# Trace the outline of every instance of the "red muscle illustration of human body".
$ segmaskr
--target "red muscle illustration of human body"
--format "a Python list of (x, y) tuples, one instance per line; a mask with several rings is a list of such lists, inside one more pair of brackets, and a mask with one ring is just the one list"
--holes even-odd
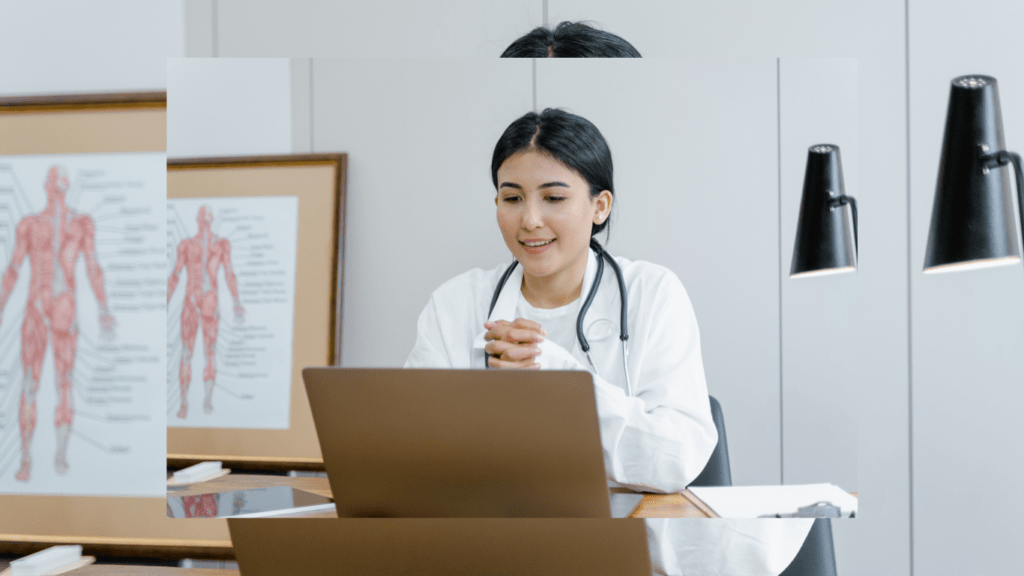
[(234, 311), (237, 322), (242, 322), (245, 312), (239, 301), (236, 277), (231, 266), (229, 241), (212, 233), (213, 212), (209, 207), (203, 206), (198, 211), (199, 232), (196, 236), (182, 240), (177, 247), (176, 263), (168, 282), (167, 296), (169, 302), (178, 282), (180, 273), (184, 269), (187, 273), (186, 293), (181, 318), (182, 350), (179, 371), (181, 394), (181, 405), (177, 417), (186, 419), (188, 411), (187, 394), (191, 379), (192, 356), (200, 322), (202, 326), (205, 363), (203, 375), (205, 393), (204, 398), (204, 412), (212, 413), (212, 394), (216, 377), (215, 354), (219, 320), (217, 282), (218, 269), (223, 265), (227, 286), (234, 300)]
[(61, 475), (68, 471), (67, 448), (73, 416), (72, 381), (78, 334), (75, 293), (75, 266), (79, 257), (84, 255), (88, 278), (100, 308), (100, 324), (105, 340), (113, 337), (114, 319), (107, 310), (102, 271), (97, 261), (94, 243), (95, 237), (94, 223), (90, 216), (77, 213), (65, 204), (65, 197), (70, 181), (64, 167), (54, 166), (49, 169), (44, 186), (47, 196), (47, 205), (42, 212), (24, 217), (16, 227), (16, 241), (12, 259), (0, 281), (0, 316), (17, 282), (19, 268), (27, 255), (30, 267), (29, 293), (21, 331), (22, 361), (24, 376), (20, 401), (19, 417), (22, 445), (21, 467), (15, 475), (18, 480), (29, 481), (32, 461), (30, 449), (36, 422), (36, 398), (48, 339), (52, 339), (59, 402), (54, 415), (58, 444), (55, 460), (55, 470)]

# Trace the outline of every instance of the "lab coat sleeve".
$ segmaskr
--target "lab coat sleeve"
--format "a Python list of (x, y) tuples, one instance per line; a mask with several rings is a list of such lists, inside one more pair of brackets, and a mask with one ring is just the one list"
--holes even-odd
[[(620, 387), (594, 374), (595, 392), (607, 473), (614, 481), (638, 491), (671, 493), (681, 491), (702, 471), (717, 443), (717, 432), (712, 419), (701, 357), (697, 324), (688, 296), (678, 279), (668, 271), (655, 286), (647, 287), (651, 298), (640, 307), (641, 322), (632, 322), (632, 328), (644, 333), (631, 335), (629, 364), (635, 395), (631, 397)], [(587, 369), (584, 365), (562, 349), (550, 355), (565, 360), (551, 363), (550, 368), (571, 369)]]
[(609, 472), (616, 481), (633, 488), (648, 491), (679, 492), (702, 472), (717, 443), (717, 432), (712, 419), (701, 355), (697, 322), (689, 299), (679, 279), (667, 270), (653, 291), (653, 297), (641, 307), (642, 321), (633, 323), (634, 330), (643, 332), (635, 337), (638, 341), (630, 352), (629, 365), (636, 396), (629, 397), (622, 388), (600, 380), (596, 386), (596, 397)]

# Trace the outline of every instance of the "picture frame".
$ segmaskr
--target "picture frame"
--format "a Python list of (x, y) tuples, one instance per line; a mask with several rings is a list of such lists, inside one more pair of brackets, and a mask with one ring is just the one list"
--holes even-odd
[[(55, 545), (74, 543), (85, 545), (85, 554), (176, 558), (181, 556), (231, 558), (232, 554), (226, 523), (177, 523), (165, 518), (166, 499), (162, 497), (68, 496), (3, 494), (0, 498), (0, 554), (24, 555)], [(141, 92), (132, 93), (0, 97), (0, 155), (79, 154), (133, 152), (166, 152), (166, 92)]]
[(168, 199), (285, 196), (298, 196), (298, 244), (295, 274), (295, 321), (293, 335), (290, 424), (287, 429), (186, 428), (172, 427), (168, 429), (168, 467), (177, 468), (215, 459), (232, 469), (289, 470), (324, 470), (301, 375), (302, 368), (312, 365), (337, 365), (340, 359), (344, 270), (344, 255), (347, 155), (343, 153), (320, 154), (174, 159), (168, 161)]

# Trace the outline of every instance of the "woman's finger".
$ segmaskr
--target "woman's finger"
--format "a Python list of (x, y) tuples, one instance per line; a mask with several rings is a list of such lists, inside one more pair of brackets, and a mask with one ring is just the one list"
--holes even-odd
[(500, 356), (507, 350), (516, 345), (499, 340), (494, 340), (486, 344), (484, 348), (485, 352), (489, 355), (495, 355)]
[(533, 359), (541, 354), (541, 349), (538, 347), (530, 345), (517, 345), (510, 348), (500, 355), (500, 359), (519, 362)]
[(492, 356), (488, 358), (488, 363), (492, 368), (505, 369), (539, 369), (540, 367), (539, 363), (533, 362), (530, 360), (517, 362), (502, 360), (496, 357)]
[(506, 331), (511, 328), (511, 323), (503, 320), (497, 320), (499, 321), (485, 322), (484, 326), (487, 330), (484, 336), (485, 340), (502, 340)]
[(502, 339), (507, 342), (518, 343), (539, 343), (544, 341), (544, 335), (540, 332), (534, 329), (516, 328), (510, 328)]
[(518, 318), (511, 323), (513, 327), (534, 330), (546, 336), (546, 332), (540, 324), (531, 320), (523, 318)]
[(504, 360), (521, 361), (527, 359), (532, 358), (541, 354), (541, 349), (535, 345), (529, 344), (516, 344), (500, 341), (491, 341), (484, 347), (485, 351), (488, 355), (497, 356)]

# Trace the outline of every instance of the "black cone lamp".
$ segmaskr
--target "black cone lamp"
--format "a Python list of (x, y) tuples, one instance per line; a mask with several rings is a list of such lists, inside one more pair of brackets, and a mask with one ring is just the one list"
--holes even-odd
[[(809, 148), (803, 191), (790, 277), (794, 278), (856, 271), (857, 259), (857, 208), (855, 199), (845, 194), (839, 147), (831, 144), (819, 144)], [(852, 230), (842, 207), (850, 205), (852, 215)]]
[(923, 272), (932, 273), (988, 267), (1020, 262), (1020, 258), (1008, 172), (998, 168), (1013, 162), (1017, 179), (1017, 190), (1020, 195), (1023, 182), (1020, 156), (1005, 150), (1001, 113), (996, 79), (988, 76), (971, 75), (958, 77), (952, 80), (938, 177)]

